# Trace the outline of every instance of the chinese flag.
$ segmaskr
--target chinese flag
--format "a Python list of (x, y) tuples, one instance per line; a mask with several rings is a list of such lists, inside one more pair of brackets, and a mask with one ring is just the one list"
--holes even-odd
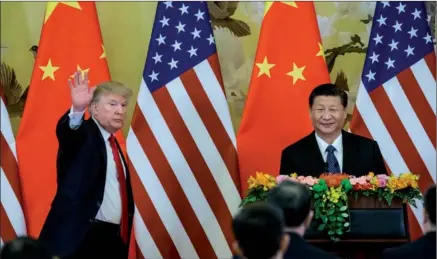
[[(29, 236), (38, 237), (41, 229), (49, 210), (57, 188), (56, 179), (56, 164), (58, 144), (55, 131), (58, 120), (72, 106), (69, 86), (67, 81), (77, 69), (89, 72), (90, 85), (94, 85), (104, 81), (109, 81), (110, 77), (96, 9), (94, 2), (48, 2), (38, 50), (25, 108), (17, 137), (17, 149), (23, 193), (23, 197)], [(125, 143), (120, 131), (116, 136), (124, 148)]]
[(328, 71), (326, 66), (313, 2), (267, 2), (263, 21), (247, 99), (239, 131), (237, 135), (237, 145), (243, 196), (247, 188), (247, 179), (258, 171), (276, 176), (279, 172), (281, 152), (284, 148), (310, 133), (313, 129), (310, 120), (308, 98), (310, 93), (317, 85), (330, 82)]

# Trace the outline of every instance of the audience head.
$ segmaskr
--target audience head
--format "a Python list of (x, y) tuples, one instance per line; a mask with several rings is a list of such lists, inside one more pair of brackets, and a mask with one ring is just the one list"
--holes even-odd
[(436, 224), (436, 185), (434, 184), (425, 192), (424, 199), (424, 213), (425, 217), (424, 222), (426, 227), (430, 230), (435, 230)]
[(93, 116), (105, 130), (112, 134), (119, 130), (123, 128), (127, 109), (129, 101), (132, 95), (132, 90), (122, 84), (122, 83), (111, 81), (112, 82), (107, 82), (97, 85), (93, 93), (93, 97), (89, 109)]
[(48, 248), (41, 242), (37, 240), (33, 239), (29, 237), (20, 237), (16, 239), (5, 244), (1, 251), (0, 256), (1, 259), (50, 259), (55, 258), (51, 254)]
[(235, 238), (234, 248), (236, 252), (241, 258), (254, 259), (268, 259), (275, 258), (286, 250), (288, 246), (289, 238), (284, 232), (284, 227), (283, 216), (279, 208), (265, 202), (257, 202), (246, 206), (234, 217), (232, 225)]
[(346, 92), (332, 84), (328, 83), (329, 84), (323, 84), (315, 88), (311, 93), (309, 99), (309, 104), (312, 123), (314, 128), (320, 137), (325, 137), (327, 138), (339, 135), (344, 126), (347, 115), (346, 109), (348, 104), (348, 97)]
[(307, 186), (303, 184), (297, 182), (289, 181), (284, 181), (271, 190), (268, 195), (267, 202), (275, 205), (281, 209), (283, 213), (286, 227), (289, 228), (293, 228), (304, 227), (305, 230), (310, 224), (313, 216), (311, 197), (311, 192)]

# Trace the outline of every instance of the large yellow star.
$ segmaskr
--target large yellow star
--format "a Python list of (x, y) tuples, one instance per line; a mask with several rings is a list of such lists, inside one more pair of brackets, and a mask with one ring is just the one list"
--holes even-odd
[(256, 65), (259, 69), (258, 76), (259, 77), (264, 74), (266, 74), (270, 79), (270, 69), (276, 65), (274, 64), (269, 64), (267, 58), (267, 56), (265, 56), (263, 62), (261, 63), (256, 63)]
[(103, 44), (101, 44), (102, 50), (103, 51), (99, 58), (100, 59), (106, 58), (106, 53), (105, 48)]
[[(90, 68), (84, 69), (82, 69), (78, 64), (77, 67), (77, 71), (80, 71), (82, 76), (82, 79), (84, 79), (84, 76), (85, 72), (89, 72)], [(71, 76), (70, 74), (70, 78), (74, 78), (74, 72)]]
[(44, 24), (47, 21), (54, 11), (59, 4), (63, 4), (77, 9), (81, 10), (81, 6), (80, 6), (79, 2), (75, 1), (76, 2), (48, 2), (47, 4), (45, 18)]
[[(265, 4), (264, 17), (269, 10), (273, 4), (275, 2), (268, 1), (266, 2), (265, 3)], [(286, 2), (279, 2), (277, 3), (282, 3), (293, 7), (298, 8), (296, 3), (293, 1), (290, 1)]]
[(47, 65), (45, 66), (39, 66), (40, 69), (44, 72), (43, 76), (41, 80), (43, 80), (48, 77), (49, 77), (53, 80), (55, 80), (54, 73), (56, 71), (60, 68), (58, 67), (54, 67), (52, 64), (51, 59), (49, 59)]
[(325, 61), (326, 61), (324, 53), (324, 49), (322, 44), (319, 42), (318, 41), (319, 48), (319, 52), (315, 55), (318, 56), (322, 56)]
[(302, 80), (306, 80), (304, 76), (303, 77), (303, 72), (305, 68), (305, 66), (299, 67), (293, 62), (293, 70), (286, 74), (293, 77), (293, 86), (299, 79)]

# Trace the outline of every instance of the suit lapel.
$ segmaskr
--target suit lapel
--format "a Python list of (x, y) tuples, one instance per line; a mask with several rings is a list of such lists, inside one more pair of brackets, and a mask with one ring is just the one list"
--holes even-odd
[(354, 171), (355, 160), (358, 154), (357, 153), (358, 151), (356, 146), (355, 148), (353, 141), (352, 141), (350, 133), (346, 132), (347, 131), (342, 131), (343, 152), (343, 169), (342, 171), (348, 174), (353, 174), (355, 170)]
[(315, 131), (314, 131), (309, 135), (308, 136), (308, 152), (307, 157), (311, 158), (310, 160), (310, 164), (309, 164), (312, 169), (312, 171), (317, 172), (317, 173), (325, 171), (325, 163), (319, 148), (315, 135)]

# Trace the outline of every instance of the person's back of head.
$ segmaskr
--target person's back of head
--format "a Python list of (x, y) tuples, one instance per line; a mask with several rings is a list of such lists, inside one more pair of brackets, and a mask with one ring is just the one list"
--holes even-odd
[(428, 231), (435, 231), (436, 223), (436, 186), (435, 184), (428, 188), (424, 196), (424, 205), (425, 215), (424, 224), (426, 227)]
[(284, 181), (271, 190), (268, 195), (267, 202), (273, 204), (281, 209), (283, 213), (286, 227), (289, 228), (295, 228), (303, 226), (308, 227), (311, 221), (313, 213), (311, 209), (311, 192), (307, 186), (297, 182), (289, 181)]
[(234, 248), (236, 252), (241, 258), (254, 259), (269, 259), (273, 258), (287, 249), (289, 240), (287, 235), (284, 234), (284, 225), (283, 216), (279, 208), (264, 202), (257, 202), (246, 206), (234, 217), (232, 225), (233, 230), (236, 241), (234, 244)]
[(20, 237), (16, 239), (6, 243), (5, 244), (0, 253), (0, 258), (3, 259), (52, 259), (53, 257), (48, 248), (44, 244), (37, 240), (33, 239), (29, 237)]

